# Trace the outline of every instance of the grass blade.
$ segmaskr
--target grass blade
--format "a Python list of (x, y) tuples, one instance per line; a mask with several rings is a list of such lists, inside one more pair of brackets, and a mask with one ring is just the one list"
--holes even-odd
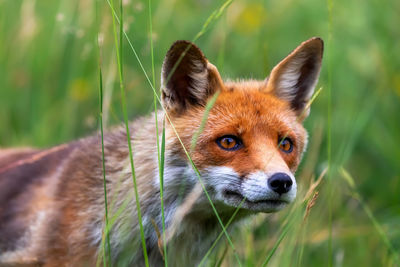
[(388, 249), (394, 260), (397, 264), (399, 267), (400, 265), (400, 258), (399, 254), (395, 249), (387, 235), (379, 222), (373, 214), (372, 210), (369, 207), (363, 200), (361, 196), (358, 192), (354, 180), (350, 174), (351, 173), (347, 172), (344, 168), (341, 168), (340, 171), (342, 177), (346, 182), (352, 190), (352, 196), (359, 201), (360, 204), (367, 216), (369, 218), (378, 234)]
[(115, 12), (113, 0), (109, 1), (112, 11), (113, 31), (114, 35), (114, 39), (116, 51), (119, 76), (121, 96), (121, 100), (122, 108), (126, 131), (127, 140), (129, 152), (129, 156), (132, 174), (132, 178), (134, 187), (137, 213), (139, 225), (142, 244), (143, 254), (146, 266), (149, 266), (147, 251), (144, 233), (143, 224), (140, 205), (139, 195), (138, 191), (134, 165), (132, 148), (130, 131), (129, 130), (128, 117), (127, 113), (126, 98), (125, 90), (124, 86), (122, 54), (123, 48), (123, 9), (122, 0), (120, 2), (120, 7), (121, 13), (119, 26), (120, 25), (119, 29), (120, 37), (118, 46), (118, 38), (116, 29), (115, 16), (114, 17)]
[[(99, 39), (99, 28), (97, 28), (96, 41), (97, 46), (98, 50), (98, 60), (99, 82), (99, 119), (100, 125), (101, 143), (102, 161), (103, 183), (104, 192), (105, 214), (105, 233), (106, 242), (104, 242), (103, 251), (103, 265), (107, 267), (107, 262), (111, 265), (111, 249), (109, 232), (108, 207), (107, 191), (106, 172), (105, 163), (104, 144), (104, 140), (103, 117), (103, 81), (101, 63), (101, 57)], [(96, 6), (95, 7), (96, 21), (96, 25), (99, 25), (98, 20), (98, 1), (95, 1)], [(107, 245), (107, 249), (106, 247), (105, 243)]]
[[(164, 209), (163, 186), (164, 165), (165, 149), (165, 120), (163, 120), (162, 139), (161, 148), (160, 152), (159, 135), (158, 120), (157, 99), (157, 95), (154, 90), (153, 94), (154, 98), (153, 100), (154, 102), (154, 111), (156, 130), (156, 141), (158, 161), (159, 174), (160, 184), (160, 196), (161, 206), (162, 228), (162, 237), (163, 251), (164, 265), (168, 267), (167, 245), (165, 241), (165, 218)], [(152, 74), (152, 84), (154, 88), (156, 86), (155, 81), (154, 55), (153, 41), (152, 18), (151, 0), (148, 0), (149, 14), (149, 29), (151, 58)]]
[(267, 265), (270, 261), (272, 257), (276, 251), (282, 241), (288, 232), (292, 225), (293, 224), (289, 221), (285, 226), (282, 231), (277, 241), (274, 245), (272, 249), (263, 263), (262, 266), (263, 267), (267, 266)]
[(328, 93), (327, 116), (327, 150), (328, 172), (327, 176), (328, 180), (328, 225), (329, 232), (328, 247), (328, 266), (331, 267), (333, 266), (333, 239), (332, 235), (333, 219), (333, 191), (332, 176), (333, 168), (332, 155), (332, 39), (333, 29), (332, 31), (333, 22), (332, 18), (333, 14), (333, 0), (327, 0), (328, 14), (328, 47), (327, 51), (328, 57)]
[[(213, 249), (214, 249), (218, 242), (221, 238), (223, 236), (224, 232), (220, 232), (220, 233), (209, 249), (200, 262), (198, 266), (199, 267), (203, 265), (208, 257), (211, 253)], [(245, 200), (245, 198), (244, 198), (239, 205), (235, 210), (235, 211), (225, 226), (225, 228), (228, 228), (237, 214), (243, 204)]]
[(194, 134), (192, 138), (191, 145), (191, 151), (193, 151), (194, 150), (199, 136), (203, 131), (210, 111), (214, 105), (220, 93), (218, 90), (208, 102), (205, 108), (201, 123), (198, 129)]
[[(106, 228), (105, 230), (106, 234), (107, 250), (104, 246), (104, 251), (107, 251), (108, 257), (108, 261), (111, 265), (111, 249), (109, 231), (108, 210), (107, 194), (106, 177), (105, 161), (104, 148), (104, 143), (103, 122), (103, 117), (102, 105), (103, 101), (102, 78), (101, 66), (99, 69), (99, 82), (100, 104), (100, 116), (99, 114), (100, 120), (101, 139), (102, 161), (103, 182), (104, 190), (105, 212), (105, 216)], [(105, 267), (107, 262), (105, 259), (104, 263)]]
[(166, 239), (166, 231), (165, 222), (164, 205), (163, 196), (164, 180), (163, 182), (164, 176), (164, 172), (165, 152), (165, 120), (163, 120), (162, 139), (161, 143), (160, 160), (160, 167), (159, 165), (160, 174), (159, 172), (160, 178), (160, 193), (162, 222), (162, 229), (163, 233), (162, 234), (163, 240), (163, 244), (164, 256), (165, 266), (168, 266), (168, 260), (167, 262), (168, 257), (167, 252), (167, 245), (165, 241)]

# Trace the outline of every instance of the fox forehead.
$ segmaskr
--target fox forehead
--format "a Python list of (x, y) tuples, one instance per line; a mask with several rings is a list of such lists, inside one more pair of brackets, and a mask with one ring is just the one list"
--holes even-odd
[(211, 110), (208, 119), (210, 126), (223, 123), (227, 125), (236, 126), (236, 133), (240, 134), (253, 131), (260, 131), (264, 134), (268, 134), (269, 130), (277, 130), (285, 132), (285, 134), (296, 130), (297, 126), (302, 126), (297, 120), (297, 114), (291, 110), (289, 103), (278, 98), (274, 95), (265, 91), (262, 82), (252, 82), (242, 82), (234, 84), (228, 83), (225, 89), (221, 91), (214, 106)]

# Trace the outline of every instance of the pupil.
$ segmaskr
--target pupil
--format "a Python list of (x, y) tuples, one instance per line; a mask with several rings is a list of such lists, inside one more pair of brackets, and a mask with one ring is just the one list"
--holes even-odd
[(290, 143), (287, 139), (283, 139), (281, 142), (281, 148), (285, 151), (291, 150), (290, 149)]

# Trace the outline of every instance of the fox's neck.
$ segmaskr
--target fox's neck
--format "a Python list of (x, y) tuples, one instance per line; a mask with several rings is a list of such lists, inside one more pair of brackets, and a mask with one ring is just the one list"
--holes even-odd
[[(135, 180), (137, 188), (143, 227), (149, 256), (157, 260), (162, 260), (158, 245), (159, 239), (163, 233), (164, 227), (168, 248), (176, 250), (185, 248), (178, 245), (180, 237), (196, 242), (203, 240), (202, 244), (207, 244), (207, 248), (211, 245), (209, 240), (215, 239), (215, 228), (218, 227), (215, 217), (210, 212), (210, 208), (198, 182), (198, 178), (185, 158), (180, 157), (175, 141), (174, 132), (167, 128), (166, 133), (166, 141), (165, 164), (163, 174), (163, 199), (164, 215), (162, 216), (160, 188), (160, 174), (159, 170), (156, 140), (156, 129), (154, 119), (150, 117), (145, 121), (136, 122), (131, 126), (133, 139), (132, 143), (135, 168)], [(117, 216), (112, 226), (111, 237), (112, 250), (114, 255), (124, 254), (125, 250), (137, 251), (136, 258), (141, 258), (142, 250), (137, 207), (131, 165), (128, 152), (125, 158), (113, 167), (118, 170), (110, 175), (112, 182), (109, 197), (110, 216)], [(117, 156), (112, 155), (115, 144), (110, 144), (107, 156), (116, 160)], [(162, 123), (159, 121), (159, 136), (161, 141)], [(190, 254), (198, 254), (200, 243), (196, 251), (189, 251)], [(170, 255), (182, 254), (178, 250), (177, 252)], [(181, 260), (188, 259), (186, 254)], [(163, 114), (158, 114), (160, 119)], [(165, 223), (163, 228), (163, 217)]]

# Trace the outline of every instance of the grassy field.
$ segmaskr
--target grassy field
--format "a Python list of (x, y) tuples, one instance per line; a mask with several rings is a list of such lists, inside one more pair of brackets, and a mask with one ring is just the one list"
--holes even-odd
[[(260, 266), (264, 263), (274, 266), (400, 266), (400, 135), (400, 1), (357, 0), (345, 1), (292, 0), (244, 1), (235, 0), (210, 24), (196, 41), (211, 62), (217, 66), (223, 78), (249, 78), (264, 79), (273, 66), (301, 42), (313, 36), (321, 36), (325, 41), (324, 62), (318, 86), (322, 91), (312, 104), (311, 114), (305, 123), (310, 134), (309, 147), (297, 176), (300, 189), (298, 200), (291, 208), (274, 215), (258, 215), (248, 220), (231, 235), (243, 266)], [(81, 0), (40, 1), (32, 0), (0, 1), (0, 147), (25, 146), (48, 147), (91, 134), (99, 130), (99, 92), (97, 39), (99, 40), (104, 92), (104, 127), (123, 122), (123, 117), (111, 12), (107, 1)], [(193, 40), (202, 29), (209, 16), (223, 5), (224, 1), (201, 0), (195, 1), (172, 0), (152, 1), (152, 35), (149, 26), (148, 0), (124, 0), (124, 28), (132, 45), (124, 37), (123, 48), (123, 63), (128, 117), (132, 119), (153, 110), (153, 92), (133, 52), (133, 47), (152, 81), (152, 63), (154, 63), (156, 89), (160, 86), (160, 70), (163, 58), (171, 43), (179, 39)], [(234, 254), (222, 238), (222, 245), (210, 255), (207, 265), (237, 266)], [(329, 170), (323, 177), (313, 194), (303, 201), (306, 192), (328, 166)], [(152, 62), (150, 40), (152, 36), (155, 60)]]

